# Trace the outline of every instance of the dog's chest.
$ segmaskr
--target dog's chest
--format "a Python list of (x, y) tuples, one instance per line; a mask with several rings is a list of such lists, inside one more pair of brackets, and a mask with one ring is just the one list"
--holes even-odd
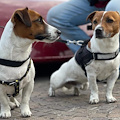
[(102, 61), (96, 60), (91, 63), (91, 64), (86, 67), (87, 73), (87, 74), (90, 73), (94, 76), (96, 76), (98, 80), (104, 80), (108, 78), (114, 70), (119, 69), (119, 54), (115, 59), (111, 60), (106, 60)]
[(8, 81), (12, 81), (13, 80), (18, 79), (24, 74), (26, 69), (27, 69), (27, 66), (17, 67), (8, 67), (1, 65), (0, 66), (0, 80)]
[[(16, 80), (18, 80), (22, 77), (24, 77), (22, 76), (26, 73), (28, 62), (30, 61), (27, 62), (23, 65), (20, 67), (8, 67), (0, 65), (0, 80), (3, 81), (12, 82)], [(8, 85), (0, 84), (0, 85), (4, 90), (5, 88), (6, 93), (9, 94), (13, 94), (15, 91), (14, 85), (10, 86)], [(20, 85), (19, 88), (22, 89), (29, 81), (28, 77), (31, 70), (30, 68), (30, 70), (27, 74), (25, 78), (20, 81)]]

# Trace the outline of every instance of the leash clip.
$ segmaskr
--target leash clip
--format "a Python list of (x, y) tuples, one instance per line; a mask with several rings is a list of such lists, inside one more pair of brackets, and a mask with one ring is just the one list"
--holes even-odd
[(83, 40), (77, 40), (79, 41), (73, 40), (65, 40), (67, 41), (67, 45), (74, 44), (81, 46), (84, 42)]
[(75, 42), (77, 43), (76, 44), (81, 46), (84, 42), (85, 41), (79, 40)]

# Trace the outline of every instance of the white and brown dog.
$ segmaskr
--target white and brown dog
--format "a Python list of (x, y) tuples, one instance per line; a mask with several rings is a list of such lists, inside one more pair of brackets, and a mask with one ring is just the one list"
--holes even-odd
[(89, 15), (87, 19), (91, 20), (92, 22), (92, 27), (94, 31), (93, 36), (86, 46), (82, 46), (82, 47), (76, 54), (76, 55), (67, 62), (62, 65), (59, 70), (55, 71), (51, 76), (50, 81), (49, 96), (54, 96), (55, 94), (55, 90), (61, 87), (65, 86), (69, 88), (69, 85), (73, 86), (74, 84), (74, 94), (79, 94), (79, 85), (81, 85), (80, 88), (85, 89), (83, 88), (87, 88), (89, 82), (91, 93), (89, 102), (92, 104), (100, 102), (99, 101), (98, 91), (98, 87), (96, 81), (97, 80), (107, 80), (107, 87), (106, 98), (107, 102), (111, 103), (116, 101), (116, 98), (113, 97), (112, 92), (115, 83), (118, 77), (119, 73), (119, 63), (120, 59), (119, 54), (119, 37), (120, 21), (120, 17), (119, 13), (111, 11), (107, 12), (101, 11), (95, 11)]
[(14, 98), (12, 98), (18, 94), (21, 89), (22, 91), (22, 98), (20, 107), (22, 116), (25, 117), (31, 116), (31, 112), (29, 106), (29, 102), (31, 94), (33, 90), (34, 84), (34, 79), (35, 73), (34, 66), (32, 61), (29, 57), (32, 49), (32, 45), (35, 41), (40, 42), (52, 43), (53, 42), (59, 38), (60, 32), (55, 28), (49, 25), (45, 22), (40, 14), (34, 11), (27, 8), (23, 8), (25, 9), (19, 9), (14, 12), (11, 18), (6, 25), (1, 38), (0, 43), (0, 96), (1, 110), (0, 117), (4, 118), (8, 118), (11, 117), (11, 112), (10, 110), (16, 106), (19, 106), (19, 102)]

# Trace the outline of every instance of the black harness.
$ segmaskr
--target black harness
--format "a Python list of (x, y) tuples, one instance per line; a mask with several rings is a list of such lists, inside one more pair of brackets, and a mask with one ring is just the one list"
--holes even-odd
[(29, 56), (26, 60), (22, 61), (14, 61), (3, 59), (0, 58), (0, 64), (5, 66), (14, 67), (19, 67), (24, 63), (31, 57)]
[(75, 59), (76, 61), (81, 67), (85, 72), (86, 77), (87, 76), (86, 69), (85, 71), (85, 66), (89, 65), (90, 64), (92, 60), (111, 60), (115, 58), (116, 58), (119, 53), (119, 49), (117, 49), (117, 51), (113, 53), (93, 53), (87, 49), (87, 46), (86, 46), (89, 41), (85, 41), (81, 47), (77, 52), (75, 56)]
[(13, 61), (2, 59), (0, 59), (0, 64), (3, 65), (11, 67), (18, 67), (22, 65), (24, 63), (30, 58), (28, 66), (26, 71), (24, 75), (19, 79), (17, 79), (11, 82), (6, 81), (2, 80), (0, 80), (0, 84), (5, 85), (14, 86), (15, 91), (14, 94), (10, 95), (11, 94), (7, 94), (9, 97), (12, 96), (14, 97), (18, 95), (19, 93), (19, 85), (20, 81), (22, 81), (27, 75), (31, 67), (31, 59), (29, 56), (26, 60), (22, 61)]

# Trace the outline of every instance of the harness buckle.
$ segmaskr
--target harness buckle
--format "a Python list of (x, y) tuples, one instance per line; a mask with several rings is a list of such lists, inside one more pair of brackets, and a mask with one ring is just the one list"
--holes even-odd
[(14, 85), (16, 82), (15, 81), (8, 84), (11, 86)]
[(8, 84), (11, 86), (16, 84), (20, 81), (18, 80), (16, 80), (10, 83)]
[(93, 54), (93, 58), (94, 60), (98, 60), (97, 54), (93, 53), (91, 54)]
[(13, 96), (14, 97), (18, 95), (19, 93), (19, 80), (15, 80), (14, 82), (9, 83), (10, 86), (14, 85), (15, 93), (11, 95), (10, 94), (6, 94), (9, 96), (7, 97)]
[(21, 80), (25, 78), (29, 71), (31, 67), (31, 59), (30, 59), (27, 69), (26, 73), (19, 79), (14, 80), (13, 82), (5, 81), (0, 80), (0, 84), (9, 85), (10, 86), (14, 86), (15, 92), (15, 93), (11, 95), (12, 94), (7, 94), (9, 97), (12, 96), (14, 97), (19, 94), (19, 84)]

